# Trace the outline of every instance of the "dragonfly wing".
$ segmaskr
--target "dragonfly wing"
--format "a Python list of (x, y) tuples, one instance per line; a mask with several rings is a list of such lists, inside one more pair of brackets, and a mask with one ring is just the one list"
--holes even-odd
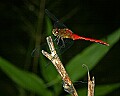
[(53, 14), (46, 9), (45, 8), (45, 12), (49, 17), (50, 18), (54, 21), (54, 28), (67, 28), (64, 24), (59, 21)]
[(36, 48), (32, 51), (31, 56), (34, 57), (39, 57), (40, 55), (40, 49), (38, 48)]
[(40, 57), (41, 51), (42, 50), (44, 50), (50, 52), (49, 49), (48, 44), (47, 43), (43, 43), (45, 44), (41, 44), (40, 46), (34, 48), (32, 52), (31, 51), (31, 56), (34, 57)]
[(74, 41), (71, 39), (67, 39), (69, 38), (65, 39), (67, 38), (64, 39), (64, 44), (63, 46), (63, 41), (61, 39), (59, 42), (58, 46), (58, 50), (57, 50), (59, 54), (62, 54), (66, 51), (73, 45)]
[(55, 22), (59, 21), (53, 14), (46, 9), (45, 8), (45, 12), (49, 17), (50, 18)]
[(54, 24), (54, 28), (63, 29), (63, 28), (67, 28), (64, 24), (58, 21), (59, 22), (55, 22)]

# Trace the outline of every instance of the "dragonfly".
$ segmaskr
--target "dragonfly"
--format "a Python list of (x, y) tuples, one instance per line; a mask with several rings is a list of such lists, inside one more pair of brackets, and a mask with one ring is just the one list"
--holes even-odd
[[(59, 47), (55, 50), (57, 50), (59, 54), (63, 54), (66, 50), (72, 46), (74, 40), (78, 40), (80, 39), (93, 42), (101, 44), (108, 46), (109, 46), (109, 44), (101, 40), (94, 39), (92, 38), (88, 38), (81, 36), (78, 35), (73, 33), (72, 31), (61, 22), (50, 12), (46, 9), (45, 8), (45, 12), (49, 17), (50, 18), (51, 18), (54, 23), (53, 27), (52, 34), (57, 37), (54, 41), (58, 40), (57, 41), (57, 44), (55, 45), (59, 45), (56, 47)], [(39, 48), (35, 48), (32, 52), (31, 55), (33, 56), (37, 56), (38, 58), (39, 54), (39, 50), (40, 52)], [(42, 49), (46, 48), (45, 46), (46, 45), (47, 47), (47, 44), (44, 44), (44, 47), (42, 47)], [(56, 43), (55, 41), (54, 43)], [(44, 49), (46, 50), (48, 49)]]
[(101, 44), (108, 46), (109, 46), (109, 44), (101, 40), (90, 38), (85, 37), (81, 36), (78, 35), (72, 32), (72, 30), (71, 30), (62, 23), (50, 12), (46, 9), (45, 8), (45, 12), (49, 17), (50, 18), (55, 22), (53, 27), (52, 34), (57, 37), (56, 40), (57, 38), (57, 43), (58, 45), (60, 38), (62, 40), (63, 44), (63, 46), (65, 46), (63, 38), (64, 40), (65, 38), (68, 39), (68, 38), (74, 40), (84, 40), (93, 42)]

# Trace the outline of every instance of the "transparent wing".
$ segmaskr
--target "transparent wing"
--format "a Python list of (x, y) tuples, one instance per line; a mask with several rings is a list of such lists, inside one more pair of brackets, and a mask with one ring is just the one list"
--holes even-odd
[(45, 8), (45, 12), (49, 17), (50, 18), (53, 20), (54, 24), (54, 28), (67, 28), (64, 24), (57, 19), (53, 14), (46, 9)]
[[(63, 42), (64, 41), (60, 40), (58, 46), (56, 41), (54, 41), (54, 43), (56, 50), (60, 56), (62, 54), (72, 46), (74, 42), (72, 39), (64, 39), (65, 46), (63, 46)], [(41, 52), (41, 50), (46, 50), (44, 51), (50, 52), (48, 46), (46, 42), (45, 44), (44, 44), (37, 48), (33, 49), (32, 53), (31, 51), (31, 56), (34, 57), (39, 57)]]
[(63, 41), (61, 39), (59, 42), (57, 50), (59, 54), (62, 54), (66, 51), (73, 45), (74, 41), (71, 39), (67, 39), (69, 38), (65, 39), (64, 40), (64, 44), (63, 46)]

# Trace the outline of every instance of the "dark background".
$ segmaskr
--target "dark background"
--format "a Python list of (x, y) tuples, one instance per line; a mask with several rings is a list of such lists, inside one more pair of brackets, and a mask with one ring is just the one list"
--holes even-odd
[[(36, 28), (37, 17), (36, 14), (38, 11), (39, 1), (35, 0), (1, 0), (0, 3), (0, 52), (0, 56), (3, 57), (13, 63), (17, 66), (24, 69), (25, 67), (24, 65), (29, 62), (32, 62), (31, 55), (30, 54), (34, 48), (35, 44), (35, 33), (32, 28)], [(46, 3), (45, 8), (46, 8), (52, 12), (57, 17), (62, 21), (63, 21), (65, 25), (73, 31), (73, 32), (82, 36), (90, 37), (99, 39), (104, 37), (105, 39), (110, 34), (116, 30), (120, 27), (120, 9), (119, 0), (89, 0), (91, 1), (83, 0), (46, 0)], [(97, 84), (101, 84), (118, 83), (120, 82), (120, 60), (119, 62), (120, 56), (120, 41), (115, 44), (107, 54), (91, 72), (91, 74), (94, 74), (96, 78), (98, 78), (96, 81)], [(17, 95), (17, 89), (15, 89), (15, 85), (1, 70), (0, 73), (0, 89), (3, 95), (4, 96), (8, 96), (9, 93), (10, 95), (11, 96), (15, 96), (16, 93)], [(62, 59), (65, 65), (73, 56), (75, 56), (79, 51), (79, 53), (85, 48), (91, 44), (91, 42), (82, 41), (78, 41), (73, 44), (73, 46), (69, 49), (62, 55)], [(42, 34), (39, 35), (42, 37), (42, 42), (46, 42), (45, 39), (46, 36), (44, 22), (43, 24), (43, 29)], [(120, 93), (119, 89), (117, 89), (107, 95), (110, 96), (118, 96)], [(28, 68), (30, 72), (32, 69), (32, 63), (31, 64), (29, 68)], [(76, 50), (73, 53), (72, 50)], [(44, 21), (45, 23), (45, 19), (44, 17)], [(71, 15), (66, 15), (69, 14)]]

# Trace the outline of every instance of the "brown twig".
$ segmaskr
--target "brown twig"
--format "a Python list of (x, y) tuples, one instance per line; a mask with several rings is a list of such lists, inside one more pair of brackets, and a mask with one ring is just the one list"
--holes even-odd
[(78, 96), (78, 95), (75, 88), (74, 87), (65, 69), (57, 54), (55, 49), (54, 46), (51, 36), (47, 37), (47, 42), (49, 46), (51, 53), (52, 54), (47, 53), (46, 51), (42, 50), (42, 54), (48, 58), (50, 61), (51, 59), (51, 61), (59, 73), (63, 81), (63, 84), (64, 90), (73, 96)]
[(84, 64), (82, 66), (87, 68), (88, 74), (88, 96), (94, 96), (94, 92), (95, 82), (95, 80), (93, 76), (91, 81), (90, 78), (90, 76), (88, 67)]

